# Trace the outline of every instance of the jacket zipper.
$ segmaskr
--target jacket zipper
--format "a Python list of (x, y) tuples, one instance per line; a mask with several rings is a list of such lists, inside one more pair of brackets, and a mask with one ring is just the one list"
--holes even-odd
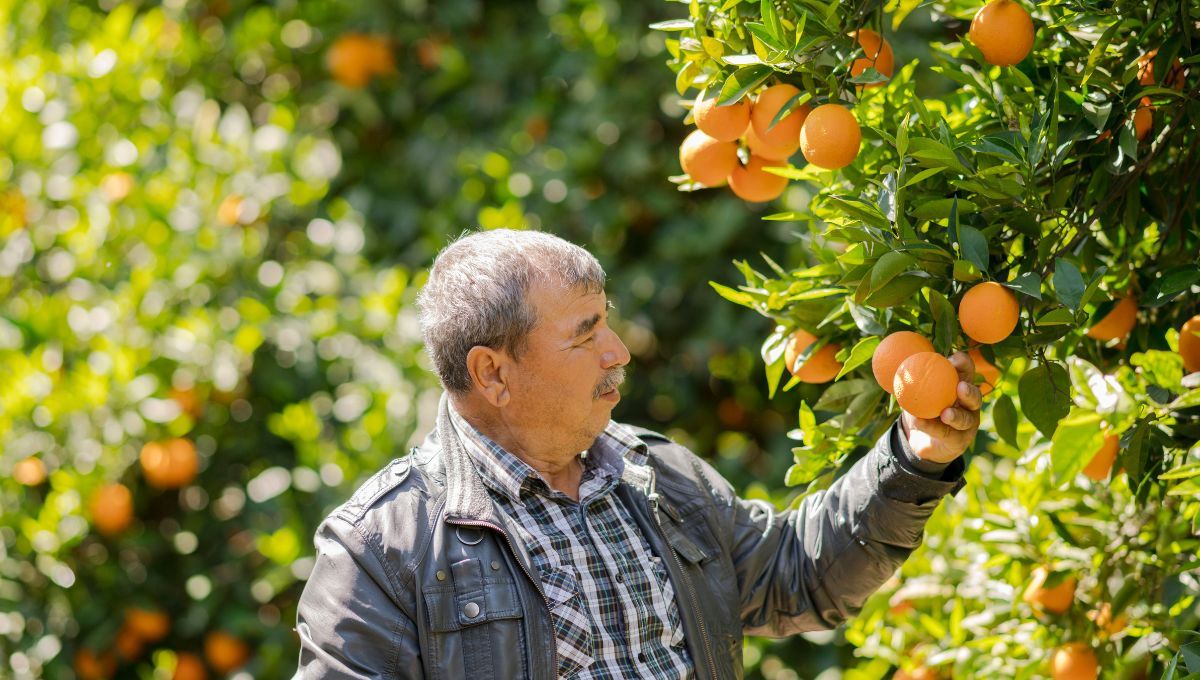
[[(546, 608), (549, 619), (553, 627), (552, 619), (553, 615), (549, 601), (542, 588), (540, 581), (534, 578), (517, 553), (509, 535), (504, 529), (490, 522), (456, 519), (447, 521), (452, 524), (490, 528), (503, 536), (515, 561), (528, 578), (535, 585), (535, 590), (539, 593)], [(552, 646), (554, 653), (554, 669), (558, 668), (559, 662), (556, 642)]]
[(683, 579), (689, 596), (689, 600), (696, 617), (700, 630), (705, 657), (711, 671), (715, 678), (716, 668), (703, 617), (690, 576), (686, 572), (674, 547), (666, 536), (662, 528), (659, 512), (659, 495), (655, 488), (655, 474), (652, 467), (649, 471), (650, 476), (648, 497), (657, 530), (664, 543), (669, 547), (669, 551)]

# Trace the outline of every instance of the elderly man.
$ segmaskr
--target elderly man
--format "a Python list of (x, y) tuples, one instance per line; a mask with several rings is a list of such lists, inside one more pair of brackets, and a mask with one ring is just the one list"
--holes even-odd
[(835, 626), (855, 612), (921, 542), (924, 524), (942, 497), (962, 487), (962, 454), (977, 430), (980, 393), (968, 379), (974, 369), (965, 353), (952, 358), (960, 373), (959, 402), (934, 421), (903, 417), (826, 492), (811, 496), (795, 511), (779, 512), (764, 502), (746, 501), (707, 463), (661, 434), (610, 420), (630, 354), (609, 324), (604, 273), (596, 259), (583, 249), (545, 233), (501, 230), (467, 235), (439, 253), (419, 300), (424, 340), (444, 390), (435, 427), (420, 447), (381, 470), (323, 522), (316, 535), (317, 560), (300, 602), (297, 628), (302, 644), (297, 678), (733, 678), (742, 676), (741, 649), (744, 634), (780, 636)]

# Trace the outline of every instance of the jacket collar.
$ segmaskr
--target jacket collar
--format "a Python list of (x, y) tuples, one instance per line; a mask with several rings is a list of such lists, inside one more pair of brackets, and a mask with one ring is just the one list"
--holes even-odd
[[(446, 491), (446, 515), (449, 520), (485, 521), (503, 527), (503, 520), (473, 462), (451, 421), (449, 397), (444, 391), (440, 399), (435, 427), (421, 447), (423, 457), (436, 455), (440, 460)], [(605, 431), (628, 445), (621, 481), (643, 487), (647, 481), (649, 447), (630, 427), (611, 421)]]

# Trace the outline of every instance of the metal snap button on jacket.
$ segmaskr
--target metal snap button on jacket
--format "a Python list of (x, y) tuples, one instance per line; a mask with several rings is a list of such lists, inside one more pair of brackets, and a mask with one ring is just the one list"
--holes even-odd
[(474, 618), (480, 614), (480, 608), (478, 604), (474, 602), (470, 602), (464, 606), (463, 613), (469, 618)]

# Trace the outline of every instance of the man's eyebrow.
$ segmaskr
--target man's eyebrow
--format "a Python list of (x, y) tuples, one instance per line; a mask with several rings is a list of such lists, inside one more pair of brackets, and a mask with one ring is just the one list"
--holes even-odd
[[(591, 317), (580, 322), (577, 326), (574, 333), (571, 337), (574, 338), (589, 332), (594, 328), (601, 318), (601, 314), (596, 314)], [(606, 308), (608, 310), (616, 309), (612, 301), (607, 301)]]

